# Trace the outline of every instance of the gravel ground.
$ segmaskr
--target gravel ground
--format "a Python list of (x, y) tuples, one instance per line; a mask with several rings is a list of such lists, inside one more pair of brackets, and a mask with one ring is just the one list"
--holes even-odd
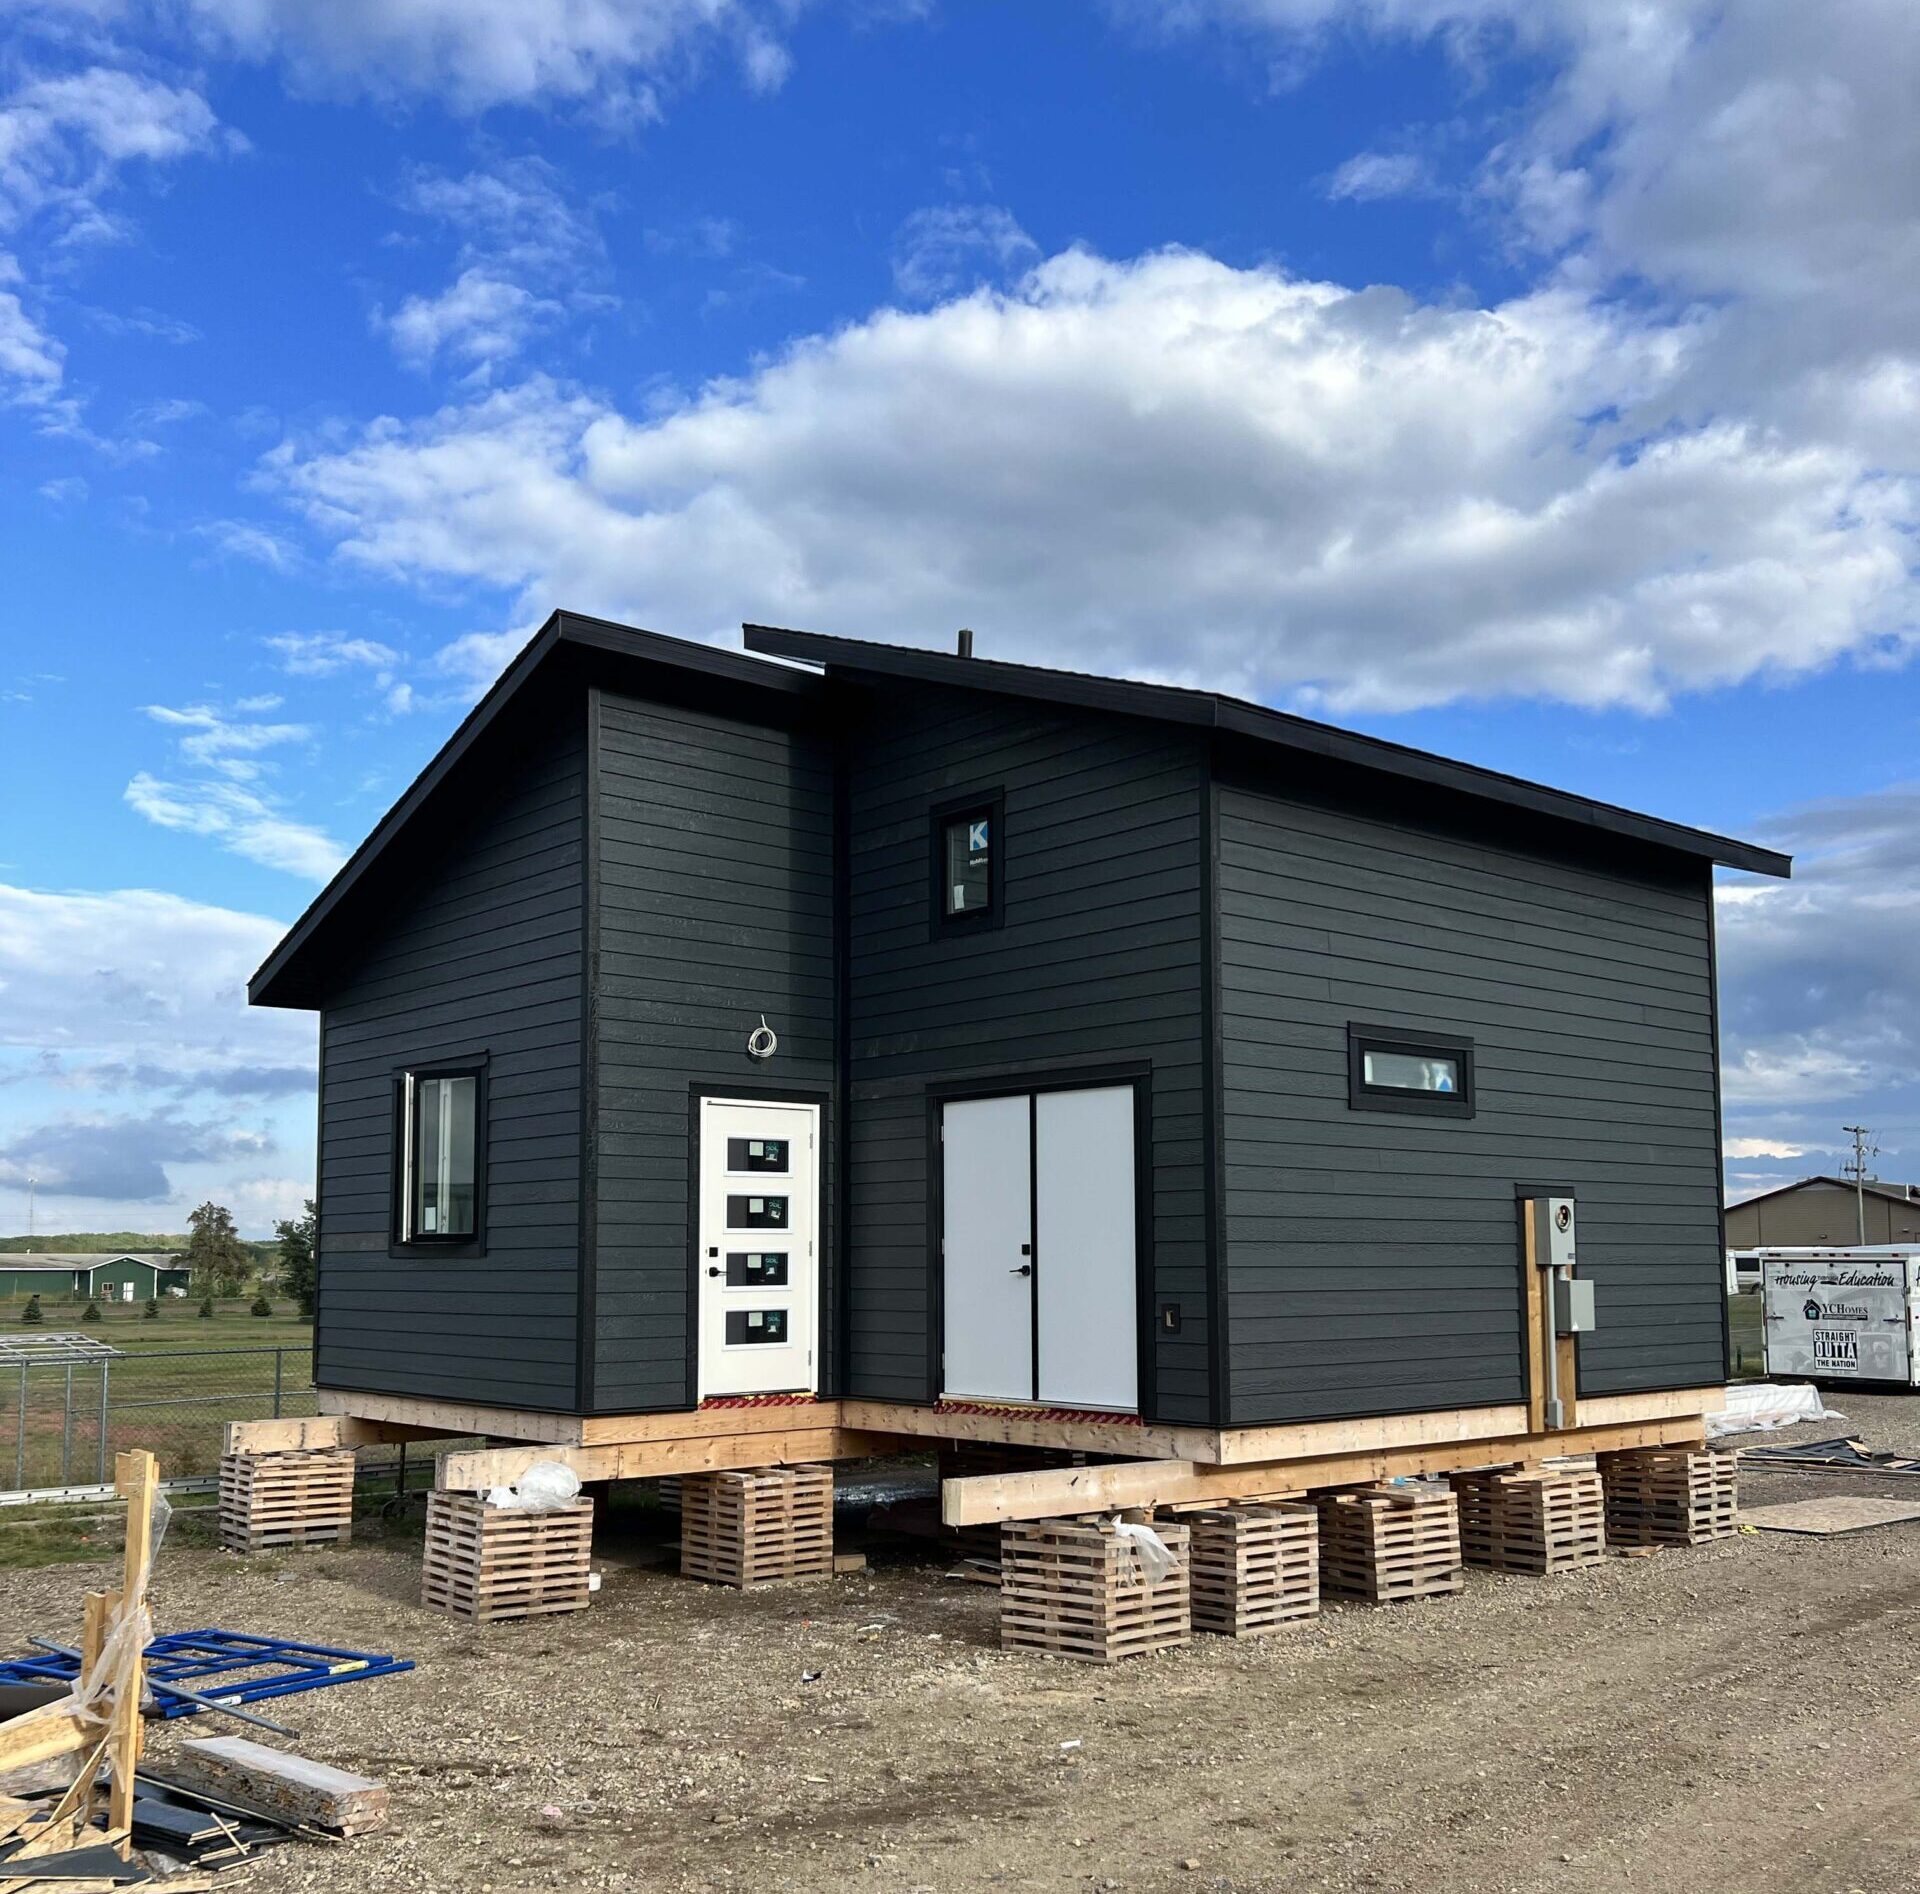
[[(1347, 1608), (1244, 1646), (1203, 1638), (1189, 1650), (1104, 1670), (998, 1652), (993, 1592), (940, 1579), (943, 1563), (881, 1551), (868, 1574), (743, 1597), (613, 1557), (592, 1610), (579, 1616), (472, 1630), (417, 1607), (418, 1547), (406, 1533), (348, 1549), (249, 1562), (177, 1542), (164, 1551), (155, 1591), (162, 1624), (225, 1626), (398, 1651), (419, 1660), (415, 1674), (286, 1700), (303, 1751), (392, 1783), (393, 1829), (338, 1848), (284, 1847), (248, 1870), (247, 1886), (267, 1890), (797, 1890), (1201, 1890), (1237, 1894), (1299, 1889), (1699, 1894), (1886, 1894), (1920, 1887), (1920, 1524), (1825, 1540), (1761, 1534), (1543, 1581), (1471, 1574), (1463, 1597), (1378, 1610)], [(0, 1646), (70, 1628), (99, 1568), (67, 1566), (4, 1575)], [(1835, 1396), (1849, 1420), (1775, 1437), (1858, 1433), (1872, 1445), (1920, 1450), (1920, 1398)], [(1749, 1503), (1855, 1490), (1920, 1497), (1920, 1486), (1797, 1474), (1743, 1481)]]

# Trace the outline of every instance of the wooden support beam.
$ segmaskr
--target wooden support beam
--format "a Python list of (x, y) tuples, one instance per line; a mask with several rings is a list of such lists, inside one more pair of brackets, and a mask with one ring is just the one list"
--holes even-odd
[(585, 1417), (581, 1422), (581, 1445), (619, 1445), (830, 1428), (854, 1424), (844, 1421), (842, 1401), (830, 1399), (806, 1403), (782, 1403), (748, 1407), (709, 1407), (671, 1413)]
[(438, 1457), (436, 1488), (446, 1491), (475, 1491), (512, 1483), (537, 1461), (553, 1459), (572, 1468), (583, 1482), (655, 1477), (876, 1456), (913, 1447), (893, 1437), (845, 1429), (816, 1427), (718, 1437), (566, 1447), (516, 1447), (448, 1452)]
[(440, 1437), (482, 1436), (560, 1444), (579, 1444), (582, 1438), (582, 1417), (366, 1392), (323, 1389), (316, 1392), (316, 1405), (320, 1414), (403, 1424)]
[[(130, 1836), (137, 1766), (143, 1745), (142, 1692), (145, 1643), (149, 1628), (145, 1595), (153, 1549), (152, 1530), (153, 1502), (159, 1485), (155, 1455), (144, 1449), (117, 1454), (115, 1487), (127, 1504), (120, 1610), (137, 1630), (114, 1681), (114, 1697), (107, 1742), (111, 1773), (108, 1827)], [(122, 1858), (131, 1856), (130, 1842), (122, 1842)]]
[(316, 1417), (227, 1422), (222, 1453), (250, 1455), (383, 1444), (449, 1437), (445, 1430), (343, 1415), (323, 1415)]
[(942, 1484), (942, 1520), (951, 1527), (1101, 1512), (1136, 1507), (1218, 1504), (1234, 1500), (1291, 1498), (1320, 1489), (1409, 1475), (1514, 1464), (1549, 1456), (1580, 1455), (1637, 1447), (1699, 1444), (1703, 1432), (1698, 1418), (1678, 1418), (1590, 1428), (1545, 1437), (1521, 1434), (1502, 1439), (1415, 1445), (1248, 1465), (1212, 1466), (1177, 1460), (1136, 1461), (949, 1480)]

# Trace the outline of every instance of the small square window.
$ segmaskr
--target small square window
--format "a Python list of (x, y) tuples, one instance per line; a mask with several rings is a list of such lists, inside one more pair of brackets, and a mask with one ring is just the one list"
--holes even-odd
[(994, 922), (999, 917), (1002, 829), (1001, 803), (998, 796), (963, 805), (953, 803), (934, 811), (932, 840), (934, 859), (934, 917), (941, 926)]
[(482, 1231), (484, 1178), (485, 1077), (481, 1068), (402, 1072), (398, 1086), (398, 1136), (400, 1159), (396, 1188), (395, 1240), (402, 1245), (469, 1246), (478, 1244)]
[(1472, 1041), (1455, 1037), (1432, 1037), (1396, 1028), (1348, 1025), (1350, 1108), (1471, 1117), (1474, 1113)]

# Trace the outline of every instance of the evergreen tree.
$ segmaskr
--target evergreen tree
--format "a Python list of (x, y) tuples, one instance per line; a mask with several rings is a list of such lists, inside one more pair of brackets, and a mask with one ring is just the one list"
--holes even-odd
[(142, 1319), (155, 1320), (159, 1318), (159, 1307), (157, 1298), (149, 1297), (146, 1302)]
[(275, 1227), (280, 1249), (280, 1282), (283, 1289), (293, 1297), (302, 1317), (310, 1321), (313, 1317), (317, 1278), (316, 1246), (317, 1214), (314, 1200), (305, 1200), (303, 1215), (299, 1218), (278, 1220)]
[(83, 1323), (98, 1323), (103, 1319), (100, 1305), (97, 1299), (90, 1298), (80, 1318)]
[(199, 1319), (212, 1319), (215, 1312), (212, 1296), (207, 1296), (202, 1300), (198, 1313)]
[(272, 1305), (264, 1293), (259, 1293), (250, 1306), (250, 1313), (256, 1317), (270, 1317), (273, 1313)]
[(192, 1283), (206, 1296), (238, 1294), (244, 1285), (249, 1265), (247, 1253), (239, 1239), (232, 1215), (225, 1207), (208, 1201), (192, 1212), (189, 1218), (190, 1240), (187, 1254)]
[(22, 1314), (22, 1324), (36, 1326), (44, 1324), (44, 1317), (39, 1296), (35, 1293), (29, 1299)]

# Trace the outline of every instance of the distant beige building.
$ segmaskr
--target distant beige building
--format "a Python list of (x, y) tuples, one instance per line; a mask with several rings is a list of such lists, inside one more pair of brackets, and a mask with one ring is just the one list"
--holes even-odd
[[(1842, 1177), (1814, 1176), (1729, 1206), (1725, 1218), (1727, 1248), (1737, 1251), (1763, 1247), (1795, 1247), (1856, 1244), (1861, 1241), (1855, 1185)], [(1920, 1186), (1869, 1181), (1864, 1187), (1865, 1241), (1869, 1245), (1920, 1241)]]

